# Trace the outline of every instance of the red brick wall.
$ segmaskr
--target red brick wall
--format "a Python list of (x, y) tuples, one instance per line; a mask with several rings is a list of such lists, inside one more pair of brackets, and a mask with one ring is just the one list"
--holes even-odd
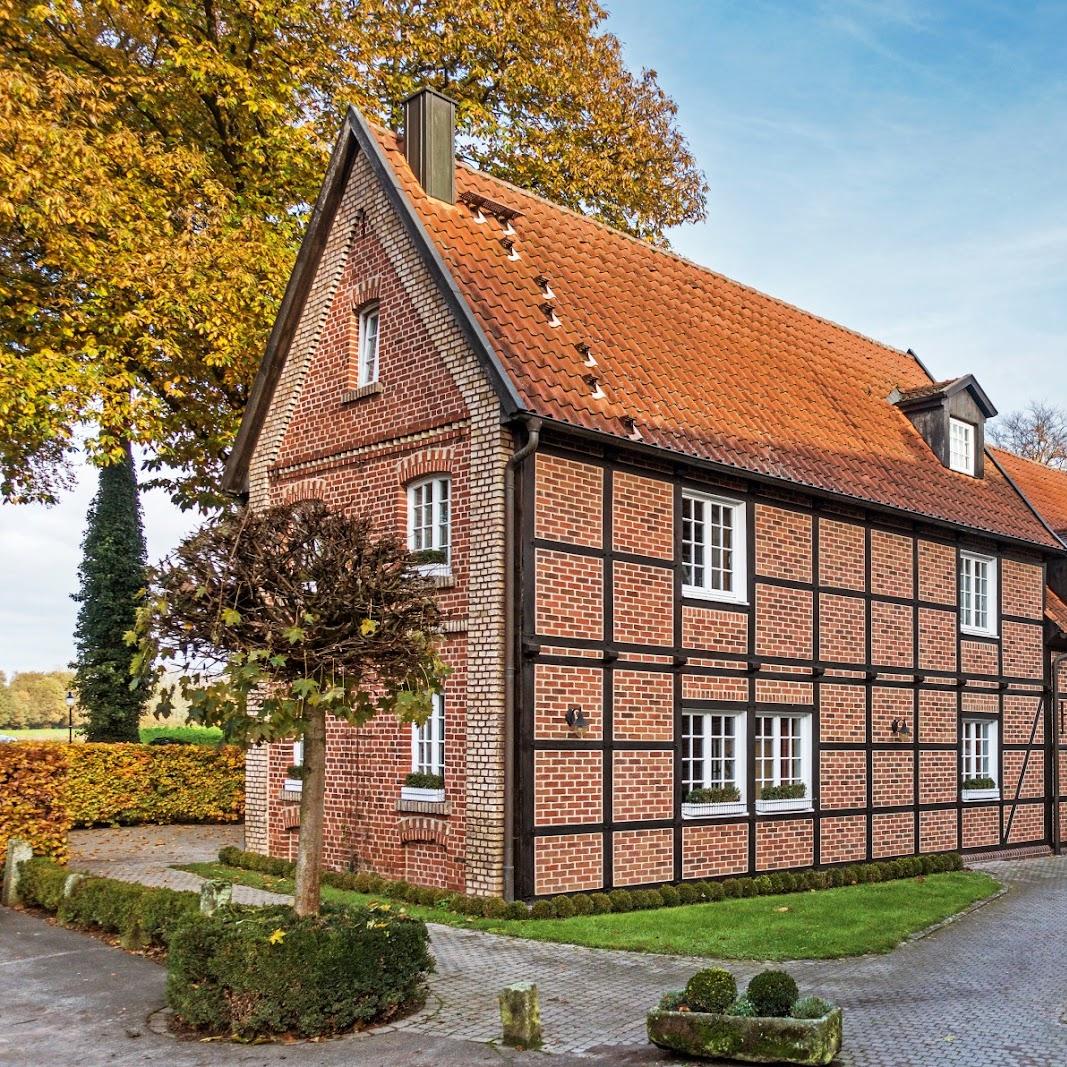
[(619, 669), (613, 672), (614, 701), (613, 716), (613, 731), (615, 739), (626, 741), (671, 741), (674, 735), (674, 676), (659, 671)]
[(639, 476), (626, 472), (616, 471), (614, 475), (613, 494), (613, 546), (616, 551), (667, 559), (674, 558), (674, 492), (672, 482)]
[(536, 537), (592, 547), (600, 547), (602, 543), (603, 517), (603, 475), (600, 468), (548, 453), (538, 453), (536, 457), (536, 476), (537, 494), (534, 515)]

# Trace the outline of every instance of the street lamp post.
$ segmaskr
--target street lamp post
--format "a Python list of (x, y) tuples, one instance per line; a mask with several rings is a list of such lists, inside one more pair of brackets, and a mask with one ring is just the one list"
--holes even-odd
[(75, 702), (75, 697), (72, 691), (68, 689), (65, 699), (68, 709), (68, 743), (73, 743), (73, 710)]

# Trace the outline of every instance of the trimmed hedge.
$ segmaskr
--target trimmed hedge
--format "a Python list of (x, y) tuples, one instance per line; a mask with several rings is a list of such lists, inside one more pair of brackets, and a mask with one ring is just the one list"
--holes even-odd
[(7, 842), (12, 837), (24, 839), (36, 854), (47, 855), (63, 861), (67, 855), (67, 834), (71, 824), (63, 790), (67, 767), (64, 747), (53, 743), (19, 742), (0, 744), (0, 853), (6, 852)]
[(199, 898), (197, 893), (160, 888), (151, 888), (107, 878), (84, 876), (75, 883), (69, 896), (62, 895), (71, 871), (47, 858), (36, 857), (21, 864), (19, 887), (20, 895), (24, 903), (55, 913), (62, 924), (78, 928), (97, 929), (120, 935), (126, 947), (138, 949), (154, 946), (165, 949), (176, 926), (188, 916), (198, 914)]
[[(959, 853), (941, 853), (824, 869), (725, 879), (721, 882), (698, 881), (641, 890), (615, 890), (538, 899), (529, 906), (521, 902), (508, 903), (497, 897), (470, 897), (440, 889), (414, 886), (400, 880), (387, 880), (372, 872), (323, 872), (323, 884), (364, 894), (379, 895), (416, 904), (441, 907), (461, 915), (505, 920), (570, 918), (575, 915), (618, 913), (722, 900), (726, 898), (791, 893), (841, 886), (887, 881), (962, 869), (963, 863)], [(219, 851), (219, 862), (225, 865), (291, 879), (295, 871), (294, 862), (226, 846)]]
[(111, 744), (67, 744), (59, 742), (19, 742), (0, 745), (0, 854), (11, 836), (25, 839), (36, 853), (62, 861), (67, 857), (67, 834), (70, 828), (98, 825), (195, 822), (230, 822), (242, 819), (244, 804), (244, 752), (237, 746)]
[(180, 924), (170, 939), (166, 991), (168, 1004), (185, 1023), (201, 1031), (250, 1039), (266, 1034), (295, 1033), (305, 1036), (336, 1034), (390, 1018), (399, 1010), (423, 1002), (426, 976), (433, 968), (425, 923), (389, 912), (388, 908), (327, 908), (318, 916), (298, 917), (288, 906), (251, 909), (228, 908)]

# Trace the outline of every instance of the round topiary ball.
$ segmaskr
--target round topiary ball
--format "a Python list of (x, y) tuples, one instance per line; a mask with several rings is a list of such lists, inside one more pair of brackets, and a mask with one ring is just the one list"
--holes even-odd
[(759, 1016), (772, 1017), (784, 1017), (789, 1015), (798, 998), (798, 988), (793, 978), (783, 971), (764, 971), (757, 975), (749, 982), (746, 992), (746, 997), (752, 1004)]
[(530, 917), (534, 919), (553, 919), (557, 917), (556, 908), (554, 902), (549, 899), (541, 899), (534, 902), (530, 910)]
[(604, 893), (591, 893), (588, 898), (592, 906), (592, 914), (606, 914), (611, 912), (613, 908), (612, 902), (609, 896)]
[(574, 915), (591, 915), (594, 911), (594, 906), (588, 895), (580, 894), (570, 898), (574, 911)]
[(728, 971), (721, 968), (710, 968), (697, 972), (687, 983), (685, 994), (686, 1003), (692, 1011), (722, 1014), (737, 999), (737, 987), (735, 977)]
[(558, 895), (551, 900), (555, 906), (556, 916), (559, 918), (569, 918), (575, 916), (575, 909), (571, 899), (564, 895)]

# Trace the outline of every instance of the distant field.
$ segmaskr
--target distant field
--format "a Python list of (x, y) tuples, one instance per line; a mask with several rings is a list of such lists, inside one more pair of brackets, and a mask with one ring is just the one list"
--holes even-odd
[[(163, 737), (194, 743), (216, 745), (222, 741), (222, 733), (220, 729), (195, 726), (159, 726), (142, 728), (140, 732), (140, 740), (145, 743), (156, 738)], [(67, 728), (11, 729), (0, 727), (0, 735), (15, 737), (19, 740), (67, 740), (68, 734)], [(83, 740), (76, 728), (74, 736), (75, 743)]]

